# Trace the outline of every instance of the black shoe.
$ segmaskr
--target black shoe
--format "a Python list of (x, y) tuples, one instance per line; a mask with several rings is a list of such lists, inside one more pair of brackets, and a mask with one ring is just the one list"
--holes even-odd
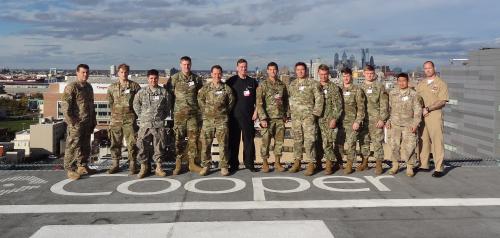
[(415, 168), (414, 171), (417, 172), (417, 171), (420, 172), (430, 172), (431, 171), (430, 168), (423, 168), (417, 167), (419, 168)]
[(443, 176), (444, 175), (443, 172), (435, 171), (432, 175), (432, 177), (434, 177), (438, 178)]

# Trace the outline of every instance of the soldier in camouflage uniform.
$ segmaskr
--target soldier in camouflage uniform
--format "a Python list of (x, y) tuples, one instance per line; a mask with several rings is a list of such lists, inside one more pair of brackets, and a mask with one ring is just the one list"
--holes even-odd
[[(175, 141), (176, 163), (173, 173), (175, 175), (179, 174), (181, 170), (182, 159), (187, 157), (189, 162), (189, 171), (199, 173), (201, 169), (195, 162), (196, 158), (199, 154), (199, 144), (198, 144), (201, 125), (202, 126), (201, 111), (198, 105), (197, 98), (198, 92), (203, 85), (201, 77), (191, 72), (191, 57), (183, 56), (180, 60), (181, 71), (172, 76), (166, 86), (169, 91), (173, 93), (174, 101), (174, 125)], [(186, 145), (186, 136), (188, 140)]]
[(125, 64), (120, 64), (118, 68), (119, 81), (110, 85), (107, 92), (109, 104), (111, 108), (111, 122), (109, 130), (109, 134), (111, 142), (110, 150), (113, 163), (111, 167), (108, 171), (109, 174), (119, 172), (119, 161), (121, 157), (123, 138), (125, 138), (127, 144), (129, 165), (129, 174), (132, 175), (137, 173), (136, 168), (136, 158), (137, 154), (136, 141), (136, 134), (138, 129), (136, 121), (137, 117), (133, 109), (133, 101), (135, 96), (141, 88), (139, 84), (128, 79), (129, 70), (129, 66)]
[(262, 140), (261, 149), (261, 157), (263, 161), (262, 172), (269, 172), (269, 166), (268, 162), (269, 154), (269, 148), (272, 137), (274, 139), (274, 154), (275, 160), (274, 167), (276, 171), (283, 172), (285, 169), (280, 162), (282, 154), (285, 131), (285, 124), (287, 115), (288, 103), (288, 97), (286, 85), (277, 78), (278, 74), (278, 65), (274, 62), (270, 62), (267, 66), (268, 79), (261, 82), (257, 89), (256, 104), (258, 112), (258, 116), (260, 120)]
[(375, 174), (379, 175), (383, 173), (382, 164), (384, 157), (383, 143), (384, 141), (384, 130), (383, 130), (385, 123), (389, 117), (388, 106), (388, 96), (383, 84), (375, 82), (375, 74), (373, 66), (368, 65), (364, 68), (363, 73), (365, 78), (364, 82), (361, 86), (366, 96), (366, 108), (367, 112), (366, 117), (359, 134), (359, 142), (361, 151), (362, 163), (357, 167), (357, 171), (362, 171), (368, 168), (368, 159), (370, 155), (370, 143), (373, 145), (374, 157), (376, 159)]
[(392, 90), (389, 95), (390, 111), (390, 117), (385, 126), (391, 131), (390, 142), (392, 153), (392, 167), (389, 171), (390, 174), (394, 174), (398, 172), (399, 166), (398, 160), (401, 159), (407, 163), (406, 171), (406, 175), (411, 177), (414, 176), (413, 168), (416, 162), (416, 156), (415, 151), (417, 140), (417, 129), (421, 121), (422, 111), (422, 105), (420, 99), (415, 90), (408, 87), (408, 75), (404, 73), (400, 73), (397, 80), (399, 87)]
[[(323, 94), (325, 102), (322, 114), (318, 121), (318, 125), (320, 130), (318, 143), (317, 145), (319, 149), (318, 157), (321, 159), (323, 156), (326, 160), (325, 171), (325, 175), (329, 175), (333, 173), (333, 163), (335, 158), (334, 147), (337, 136), (337, 123), (342, 113), (342, 98), (339, 87), (329, 80), (329, 67), (323, 64), (318, 67), (318, 73), (320, 80), (320, 89)], [(338, 162), (341, 158), (336, 158)]]
[(319, 83), (311, 79), (306, 76), (307, 66), (302, 61), (295, 64), (295, 70), (297, 77), (289, 86), (289, 102), (292, 121), (292, 126), (294, 142), (294, 163), (289, 172), (294, 173), (298, 172), (300, 169), (300, 164), (303, 154), (303, 148), (305, 148), (306, 160), (308, 163), (306, 171), (303, 175), (310, 176), (315, 173), (316, 152), (315, 143), (317, 136), (317, 118), (321, 116), (323, 108), (324, 100), (322, 93), (320, 91)]
[(340, 154), (344, 154), (344, 147), (347, 147), (346, 154), (347, 163), (344, 168), (344, 174), (348, 174), (352, 173), (352, 167), (353, 163), (356, 158), (356, 142), (361, 125), (365, 119), (366, 112), (365, 105), (366, 98), (362, 89), (358, 86), (352, 83), (352, 72), (350, 68), (345, 68), (341, 71), (343, 83), (341, 89), (343, 97), (343, 114), (340, 121), (342, 122), (338, 129), (338, 149)]
[(166, 89), (158, 85), (159, 72), (153, 69), (148, 71), (148, 87), (141, 89), (134, 99), (133, 104), (134, 109), (139, 119), (139, 128), (137, 140), (138, 153), (137, 158), (141, 165), (140, 171), (137, 178), (143, 178), (149, 174), (151, 170), (150, 166), (149, 157), (151, 153), (150, 149), (150, 145), (152, 142), (154, 151), (153, 155), (153, 159), (156, 164), (155, 175), (163, 177), (167, 175), (166, 174), (161, 167), (162, 160), (164, 160), (166, 148), (166, 136), (168, 128), (165, 127), (165, 121), (171, 109), (172, 100), (170, 92)]
[(201, 144), (202, 170), (200, 171), (200, 175), (204, 176), (208, 174), (211, 162), (211, 149), (214, 136), (216, 136), (219, 146), (219, 155), (220, 161), (219, 165), (221, 169), (221, 175), (225, 176), (229, 175), (228, 166), (228, 116), (235, 102), (233, 93), (230, 87), (221, 82), (222, 74), (222, 69), (220, 65), (216, 65), (211, 68), (211, 82), (202, 87), (202, 88), (198, 94), (198, 104), (202, 110), (203, 122), (201, 133)]
[[(87, 165), (91, 150), (91, 135), (96, 125), (96, 114), (94, 106), (94, 96), (92, 86), (86, 81), (88, 80), (89, 66), (85, 64), (79, 64), (76, 69), (77, 80), (68, 84), (65, 88), (62, 97), (62, 110), (67, 127), (66, 146), (64, 160), (64, 167), (67, 173), (67, 178), (74, 180), (79, 179), (81, 175), (95, 173), (95, 170), (91, 169)], [(76, 163), (77, 170), (74, 169)]]

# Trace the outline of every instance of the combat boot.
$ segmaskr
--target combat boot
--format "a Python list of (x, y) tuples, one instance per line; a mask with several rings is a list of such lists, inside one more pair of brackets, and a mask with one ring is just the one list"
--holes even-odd
[(353, 161), (351, 160), (347, 160), (347, 162), (346, 163), (343, 171), (345, 175), (350, 174), (353, 172), (352, 169)]
[(296, 159), (295, 158), (294, 163), (290, 169), (289, 170), (290, 173), (297, 173), (300, 169), (300, 159)]
[(311, 162), (309, 162), (307, 166), (305, 173), (304, 171), (304, 176), (310, 176), (314, 174), (316, 166), (315, 163)]
[(144, 162), (142, 163), (141, 164), (141, 165), (139, 173), (137, 175), (138, 178), (141, 179), (149, 175), (150, 171), (149, 164), (148, 166), (149, 162)]
[(377, 176), (382, 174), (383, 170), (382, 165), (382, 160), (377, 159), (376, 161), (375, 170), (375, 175), (377, 175)]
[(409, 177), (413, 177), (415, 175), (413, 167), (413, 165), (411, 165), (407, 164), (406, 173), (407, 176)]
[(269, 166), (268, 161), (267, 159), (263, 159), (262, 170), (260, 170), (264, 173), (268, 173), (269, 171)]
[(365, 170), (368, 169), (368, 157), (364, 158), (365, 157), (362, 157), (362, 161), (361, 164), (357, 166), (356, 171), (359, 171), (360, 172)]
[(203, 169), (200, 166), (196, 165), (195, 160), (195, 158), (191, 158), (189, 159), (189, 163), (188, 167), (189, 171), (194, 173), (198, 173)]
[(72, 170), (68, 170), (67, 173), (67, 175), (68, 179), (73, 180), (78, 180), (80, 178), (80, 174), (79, 174), (76, 172)]
[(282, 172), (286, 171), (285, 170), (285, 168), (281, 165), (280, 160), (281, 158), (278, 156), (275, 157), (274, 167), (275, 171)]
[(399, 165), (398, 161), (394, 160), (392, 162), (392, 166), (390, 170), (389, 169), (389, 174), (392, 175), (396, 174), (397, 173), (399, 169)]
[(137, 174), (137, 168), (136, 161), (134, 160), (130, 160), (129, 163), (129, 175), (132, 175)]
[(180, 159), (176, 159), (174, 171), (173, 169), (173, 175), (177, 175), (180, 174), (182, 167), (182, 160)]
[(119, 160), (115, 159), (113, 159), (112, 162), (112, 164), (110, 168), (107, 172), (109, 174), (113, 174), (119, 172)]
[(221, 175), (224, 176), (228, 176), (229, 175), (229, 171), (228, 168), (221, 168)]
[(207, 175), (209, 171), (209, 167), (207, 166), (203, 167), (202, 167), (201, 171), (199, 173), (200, 176), (205, 176)]
[(91, 169), (86, 165), (84, 166), (78, 166), (77, 171), (76, 171), (80, 176), (83, 175), (91, 175), (96, 173), (96, 170), (95, 169)]
[(155, 171), (155, 175), (161, 177), (165, 177), (167, 175), (165, 171), (163, 171), (161, 164), (161, 162), (157, 162), (156, 165)]
[(327, 159), (325, 163), (325, 168), (324, 173), (325, 175), (329, 175), (333, 174), (333, 163), (332, 161)]

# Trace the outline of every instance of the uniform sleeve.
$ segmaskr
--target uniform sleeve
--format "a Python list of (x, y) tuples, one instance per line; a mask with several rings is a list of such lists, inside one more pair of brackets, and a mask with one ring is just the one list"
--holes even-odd
[(199, 90), (197, 100), (198, 101), (198, 105), (201, 109), (205, 108), (206, 98), (205, 99), (206, 95), (206, 87), (203, 87)]
[(289, 96), (286, 84), (284, 84), (283, 95), (282, 99), (284, 112), (284, 115), (288, 117), (289, 107)]
[(256, 95), (256, 103), (258, 115), (260, 120), (264, 120), (268, 118), (267, 114), (264, 108), (265, 96), (265, 92), (263, 88), (265, 86), (261, 85), (258, 88), (257, 86)]
[(226, 90), (228, 91), (229, 99), (229, 111), (228, 109), (229, 113), (233, 108), (235, 103), (235, 97), (233, 91), (230, 87), (226, 85)]
[(413, 110), (414, 114), (413, 116), (412, 127), (417, 128), (420, 123), (422, 119), (422, 110), (423, 112), (422, 106), (420, 100), (420, 96), (416, 95), (413, 100)]
[(335, 119), (334, 120), (338, 121), (343, 112), (343, 108), (342, 107), (343, 103), (342, 102), (342, 98), (339, 87), (335, 85), (333, 85), (333, 88), (331, 94), (333, 102), (333, 109), (332, 118), (329, 119), (331, 120)]
[(315, 106), (314, 104), (313, 114), (316, 116), (320, 117), (322, 113), (324, 105), (324, 97), (322, 93), (321, 92), (319, 83), (315, 83), (313, 87), (314, 98)]
[(442, 86), (438, 94), (438, 98), (441, 100), (443, 100), (447, 102), (449, 101), (448, 87), (446, 83), (443, 81), (441, 81)]
[(143, 89), (141, 89), (134, 98), (133, 103), (133, 108), (137, 116), (139, 116), (141, 115), (142, 101)]
[(111, 84), (109, 88), (108, 86), (107, 92), (108, 102), (110, 104), (108, 104), (110, 108), (112, 108), (114, 103), (114, 100), (112, 92), (112, 85), (114, 84)]
[(362, 89), (360, 88), (358, 88), (356, 92), (356, 98), (357, 114), (355, 120), (356, 123), (361, 124), (364, 120), (366, 116), (366, 97)]
[(394, 99), (394, 95), (393, 93), (389, 93), (388, 102), (388, 106), (389, 118), (387, 119), (387, 123), (390, 123), (392, 118), (391, 119), (392, 115), (392, 104)]
[(379, 107), (380, 111), (380, 116), (379, 120), (386, 122), (389, 118), (389, 97), (384, 85), (381, 86), (380, 98), (379, 103), (380, 103)]
[(196, 76), (197, 90), (200, 90), (203, 86), (203, 79), (199, 76), (198, 75)]
[(285, 91), (287, 95), (287, 101), (286, 110), (286, 114), (287, 118), (291, 118), (290, 100), (290, 98), (291, 93), (290, 88), (291, 84), (287, 85), (285, 83)]
[(71, 118), (77, 117), (74, 114), (75, 97), (74, 88), (72, 84), (70, 84), (65, 87), (62, 97), (62, 112), (64, 116), (65, 120), (68, 124), (72, 122)]

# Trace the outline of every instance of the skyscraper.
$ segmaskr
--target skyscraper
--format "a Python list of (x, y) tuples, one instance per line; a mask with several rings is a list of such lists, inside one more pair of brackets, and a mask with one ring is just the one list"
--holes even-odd
[(339, 61), (339, 54), (337, 53), (335, 53), (334, 58), (334, 67), (336, 70), (340, 62)]
[(375, 66), (374, 60), (373, 56), (370, 56), (370, 60), (369, 63), (371, 66)]

